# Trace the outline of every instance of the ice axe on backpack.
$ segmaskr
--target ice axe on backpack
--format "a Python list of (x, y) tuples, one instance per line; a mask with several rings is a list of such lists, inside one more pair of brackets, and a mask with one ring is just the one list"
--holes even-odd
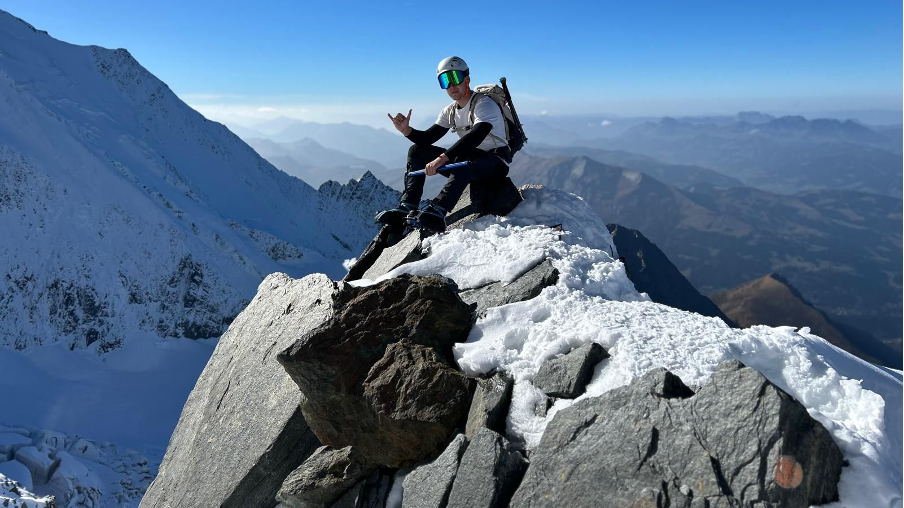
[[(456, 168), (468, 165), (472, 162), (469, 161), (462, 161), (464, 162), (459, 162), (445, 165), (437, 168), (437, 172), (444, 172)], [(420, 169), (422, 170), (413, 171), (407, 174), (410, 176), (418, 176), (426, 174), (426, 169)]]

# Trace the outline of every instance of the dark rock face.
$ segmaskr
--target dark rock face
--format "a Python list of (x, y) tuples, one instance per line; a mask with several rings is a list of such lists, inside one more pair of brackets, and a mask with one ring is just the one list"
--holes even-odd
[(324, 446), (319, 448), (297, 469), (286, 478), (276, 497), (281, 502), (291, 508), (329, 507), (348, 490), (371, 473), (377, 467), (370, 464), (350, 446), (339, 450)]
[(373, 472), (370, 476), (350, 489), (337, 501), (330, 508), (385, 508), (388, 500), (388, 496), (393, 484), (394, 477), (387, 473), (395, 470), (382, 471), (378, 470)]
[(735, 506), (802, 507), (836, 501), (843, 456), (826, 429), (810, 417), (804, 407), (756, 371), (734, 361), (723, 363), (696, 395), (671, 373), (658, 368), (629, 385), (578, 403), (558, 413), (547, 428), (524, 479), (513, 500), (512, 506)]
[(639, 292), (646, 292), (654, 302), (707, 316), (718, 317), (734, 328), (734, 323), (707, 297), (699, 293), (677, 268), (656, 245), (651, 242), (638, 231), (615, 224), (607, 224), (619, 254), (624, 260), (629, 277)]
[(540, 368), (533, 382), (535, 386), (549, 396), (560, 398), (574, 398), (580, 395), (585, 389), (592, 377), (594, 367), (602, 360), (609, 357), (608, 353), (601, 345), (594, 343), (588, 343), (560, 357), (548, 359)]
[(460, 228), (463, 224), (482, 216), (490, 214), (500, 216), (504, 216), (511, 212), (523, 199), (518, 189), (508, 177), (500, 180), (488, 182), (478, 182), (469, 184), (456, 205), (446, 218), (447, 229)]
[(501, 434), (505, 434), (505, 421), (511, 400), (514, 383), (513, 379), (501, 373), (497, 373), (488, 379), (479, 379), (472, 399), (467, 421), (465, 435), (471, 439), (481, 428), (488, 428)]
[(507, 285), (497, 282), (481, 287), (465, 291), (460, 294), (463, 301), (470, 304), (474, 304), (477, 316), (483, 316), (489, 308), (531, 299), (539, 295), (543, 288), (553, 285), (558, 281), (559, 272), (547, 258), (514, 281)]
[(282, 480), (320, 445), (306, 423), (299, 408), (297, 387), (275, 360), (275, 354), (328, 319), (332, 312), (331, 303), (337, 291), (335, 283), (325, 276), (317, 274), (296, 280), (284, 274), (272, 274), (261, 283), (256, 297), (236, 319), (221, 339), (186, 403), (156, 478), (141, 501), (141, 507), (219, 506), (225, 507), (272, 506)]
[(417, 467), (406, 476), (404, 482), (404, 494), (402, 502), (402, 508), (444, 508), (448, 501), (449, 494), (458, 471), (460, 460), (468, 445), (468, 440), (464, 434), (458, 434), (440, 455), (432, 461)]
[(374, 280), (403, 264), (421, 259), (423, 257), (421, 247), (421, 233), (418, 229), (410, 233), (400, 241), (394, 245), (385, 248), (371, 266), (362, 276), (362, 278)]
[(365, 272), (375, 263), (385, 248), (395, 244), (403, 238), (404, 227), (400, 226), (391, 226), (387, 225), (382, 227), (374, 238), (367, 246), (350, 269), (343, 279), (343, 281), (359, 280), (363, 277)]
[[(421, 277), (404, 275), (369, 287), (346, 288), (334, 299), (334, 316), (317, 329), (304, 335), (277, 357), (303, 393), (301, 408), (311, 428), (324, 444), (336, 447), (353, 446), (372, 463), (399, 468), (414, 462), (436, 450), (463, 421), (469, 405), (468, 381), (452, 367), (451, 344), (465, 339), (470, 328), (470, 309), (458, 296), (454, 281), (440, 277)], [(396, 360), (406, 365), (430, 367), (423, 373), (401, 370), (403, 365), (393, 366)], [(436, 400), (426, 401), (420, 393), (430, 393)], [(432, 353), (414, 346), (432, 347)], [(409, 339), (394, 349), (388, 346)], [(427, 402), (426, 407), (417, 407), (419, 402)]]
[(433, 348), (417, 344), (406, 338), (387, 347), (385, 355), (372, 366), (364, 383), (364, 399), (376, 413), (381, 437), (379, 442), (367, 443), (379, 448), (378, 456), (393, 457), (397, 463), (418, 459), (431, 452), (447, 439), (454, 427), (465, 419), (471, 399), (472, 380), (446, 362)]
[(473, 437), (464, 454), (448, 500), (447, 508), (472, 508), (506, 506), (523, 475), (527, 462), (518, 451), (514, 450), (506, 439), (492, 430), (482, 429)]

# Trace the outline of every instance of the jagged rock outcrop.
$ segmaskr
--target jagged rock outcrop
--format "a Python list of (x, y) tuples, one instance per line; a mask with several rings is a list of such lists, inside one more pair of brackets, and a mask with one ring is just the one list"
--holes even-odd
[(493, 430), (482, 428), (470, 439), (463, 434), (458, 434), (437, 458), (414, 469), (405, 478), (402, 508), (488, 507), (505, 506), (518, 486), (528, 462), (520, 452), (514, 449), (507, 439)]
[(734, 360), (722, 363), (708, 381), (695, 395), (679, 378), (663, 369), (656, 369), (626, 386), (583, 401), (557, 413), (546, 429), (519, 490), (513, 498), (512, 506), (734, 506), (805, 507), (838, 500), (837, 486), (843, 461), (841, 453), (826, 429), (809, 415), (803, 406), (756, 371)]
[(575, 349), (564, 355), (547, 360), (541, 367), (533, 380), (533, 384), (547, 395), (551, 397), (562, 398), (574, 398), (580, 395), (591, 380), (594, 367), (602, 360), (609, 357), (608, 353), (601, 345), (594, 343), (590, 343)]
[(347, 491), (369, 475), (377, 467), (372, 465), (351, 446), (336, 450), (327, 445), (319, 448), (298, 468), (287, 477), (275, 498), (290, 508), (300, 508), (329, 507)]
[(446, 506), (449, 494), (458, 471), (460, 461), (469, 443), (468, 438), (463, 434), (458, 434), (438, 457), (433, 460), (414, 469), (404, 478), (404, 494), (402, 502), (402, 508), (442, 508)]
[(335, 297), (331, 320), (300, 338), (277, 357), (303, 393), (301, 408), (310, 427), (323, 443), (335, 447), (353, 446), (372, 463), (392, 467), (408, 465), (435, 451), (465, 419), (470, 403), (471, 381), (453, 366), (451, 348), (453, 343), (464, 340), (470, 328), (471, 310), (458, 296), (454, 281), (437, 276), (423, 277), (404, 275), (372, 286), (357, 288), (347, 287)]
[(526, 272), (514, 281), (508, 284), (497, 282), (462, 292), (459, 296), (467, 303), (475, 305), (475, 313), (479, 316), (483, 316), (489, 308), (531, 299), (539, 295), (543, 288), (553, 285), (558, 281), (559, 273), (548, 258)]
[(374, 280), (403, 264), (421, 259), (423, 256), (421, 245), (422, 235), (420, 231), (416, 230), (411, 232), (395, 245), (385, 248), (373, 264), (363, 273), (362, 278)]
[(395, 226), (385, 225), (380, 228), (375, 236), (359, 256), (342, 279), (344, 281), (352, 281), (361, 279), (370, 267), (378, 260), (385, 249), (398, 243), (404, 236), (404, 228)]
[(506, 438), (489, 429), (481, 429), (471, 440), (463, 456), (449, 496), (447, 508), (491, 508), (499, 506), (507, 506), (509, 500), (520, 482), (527, 463), (522, 454), (513, 448)]
[(509, 409), (514, 382), (512, 378), (502, 373), (497, 373), (487, 379), (478, 379), (469, 412), (464, 434), (471, 439), (481, 428), (488, 428), (501, 434), (505, 434), (505, 419)]
[(386, 508), (391, 490), (395, 479), (394, 476), (395, 470), (376, 470), (369, 476), (350, 489), (337, 501), (330, 508)]
[(332, 312), (332, 302), (337, 290), (336, 284), (324, 275), (316, 274), (295, 280), (284, 274), (272, 274), (261, 283), (256, 297), (236, 319), (221, 339), (186, 403), (156, 478), (141, 501), (140, 507), (219, 506), (223, 507), (274, 506), (276, 494), (284, 478), (301, 464), (320, 444), (305, 422), (298, 405), (299, 395), (296, 386), (275, 359), (277, 353), (328, 319)]
[(647, 293), (654, 302), (712, 317), (718, 317), (731, 326), (736, 326), (710, 299), (699, 293), (677, 268), (656, 245), (651, 242), (639, 231), (611, 223), (607, 225), (617, 249), (625, 264), (627, 273), (638, 291)]

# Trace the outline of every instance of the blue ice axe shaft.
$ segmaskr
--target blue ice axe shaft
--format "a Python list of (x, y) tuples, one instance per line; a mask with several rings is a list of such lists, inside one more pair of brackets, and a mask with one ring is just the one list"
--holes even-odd
[[(470, 161), (465, 161), (461, 162), (444, 165), (437, 169), (438, 172), (444, 172), (455, 168), (464, 166), (470, 164)], [(425, 175), (425, 169), (418, 170), (408, 173), (409, 176), (414, 176)]]

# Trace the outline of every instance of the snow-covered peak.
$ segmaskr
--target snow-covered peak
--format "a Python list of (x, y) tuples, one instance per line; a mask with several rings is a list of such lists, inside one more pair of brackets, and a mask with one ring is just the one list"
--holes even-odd
[(395, 192), (369, 181), (332, 186), (323, 193), (273, 167), (221, 124), (208, 120), (182, 102), (165, 84), (142, 67), (126, 50), (65, 44), (0, 10), (0, 198), (0, 295), (0, 345), (22, 348), (62, 340), (73, 348), (91, 347), (103, 352), (117, 347), (138, 332), (153, 332), (162, 337), (217, 337), (253, 294), (262, 277), (277, 270), (300, 276), (317, 270), (341, 277), (343, 260), (352, 257), (373, 237), (372, 213), (398, 200)]
[[(828, 429), (851, 465), (842, 471), (839, 506), (901, 506), (902, 384), (900, 375), (856, 358), (802, 328), (758, 326), (743, 330), (730, 328), (720, 320), (654, 303), (633, 288), (613, 247), (604, 224), (580, 198), (561, 191), (542, 189), (525, 189), (525, 201), (507, 217), (485, 217), (469, 224), (465, 230), (454, 230), (425, 240), (428, 257), (399, 267), (385, 277), (403, 273), (422, 274), (439, 273), (456, 281), (461, 288), (471, 288), (497, 281), (510, 282), (545, 257), (560, 271), (558, 282), (533, 299), (492, 308), (476, 322), (466, 342), (453, 348), (458, 365), (469, 375), (485, 375), (499, 369), (516, 379), (506, 433), (529, 449), (535, 448), (553, 416), (583, 398), (599, 396), (661, 366), (668, 369), (688, 384), (701, 386), (724, 360), (736, 359), (760, 371), (771, 381), (796, 398)], [(592, 341), (605, 347), (611, 356), (599, 365), (585, 394), (576, 400), (560, 399), (546, 412), (547, 398), (532, 382), (544, 361)], [(355, 281), (364, 286), (374, 281)]]

